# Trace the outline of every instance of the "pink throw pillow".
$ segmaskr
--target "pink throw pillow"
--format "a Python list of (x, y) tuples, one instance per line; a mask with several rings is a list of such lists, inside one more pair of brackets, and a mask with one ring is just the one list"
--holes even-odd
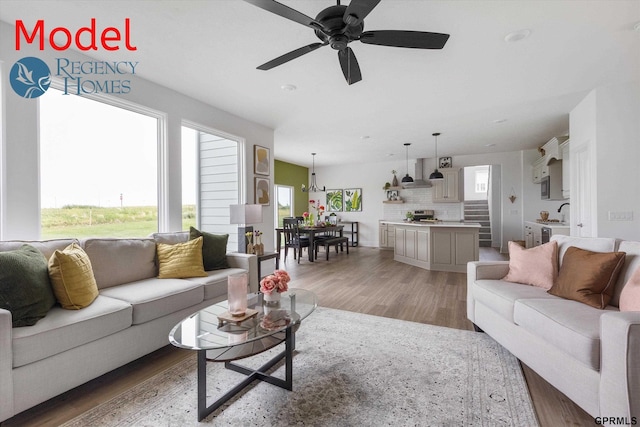
[(509, 240), (508, 244), (510, 260), (509, 263), (509, 272), (502, 280), (518, 283), (536, 286), (547, 290), (552, 287), (558, 274), (558, 247), (556, 241), (549, 242), (533, 248), (527, 249)]
[(624, 286), (620, 296), (619, 307), (621, 311), (640, 311), (640, 268), (637, 268)]

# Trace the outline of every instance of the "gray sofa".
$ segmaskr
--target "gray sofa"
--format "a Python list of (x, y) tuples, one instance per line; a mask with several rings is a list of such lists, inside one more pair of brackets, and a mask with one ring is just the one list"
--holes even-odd
[(620, 312), (618, 308), (620, 292), (631, 275), (640, 265), (640, 242), (626, 241), (604, 238), (578, 238), (566, 236), (553, 236), (558, 243), (558, 254), (560, 263), (568, 247), (572, 246), (596, 252), (626, 251), (625, 263), (617, 280), (612, 300), (605, 310), (600, 310), (578, 302), (550, 295), (542, 288), (508, 282), (501, 280), (508, 272), (508, 262), (472, 262), (468, 264), (467, 315), (470, 320), (555, 387), (594, 417), (618, 417), (631, 423), (632, 417), (640, 418), (640, 312)]
[[(241, 272), (249, 272), (249, 292), (258, 292), (257, 259), (255, 255), (228, 253), (227, 260), (230, 268), (208, 272), (208, 277), (181, 279), (157, 279), (158, 269), (156, 261), (156, 243), (176, 243), (189, 240), (189, 232), (158, 233), (149, 238), (131, 239), (112, 239), (96, 238), (81, 240), (80, 244), (90, 259), (100, 294), (91, 305), (79, 310), (66, 310), (57, 305), (33, 326), (12, 328), (12, 320), (10, 311), (0, 309), (0, 422), (51, 398), (160, 348), (168, 344), (168, 334), (175, 324), (197, 310), (226, 299), (228, 275)], [(55, 250), (62, 250), (75, 239), (60, 239), (35, 242), (0, 242), (0, 251), (17, 249), (24, 243), (29, 243), (41, 251), (48, 259)]]

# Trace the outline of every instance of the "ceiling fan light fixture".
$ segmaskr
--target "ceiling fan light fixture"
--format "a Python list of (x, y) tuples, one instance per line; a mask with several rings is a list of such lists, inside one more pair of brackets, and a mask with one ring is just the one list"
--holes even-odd
[(405, 183), (414, 181), (412, 177), (408, 174), (409, 168), (408, 149), (411, 144), (412, 143), (404, 143), (404, 145), (406, 148), (406, 156), (407, 170), (407, 174), (402, 178), (401, 182)]
[(438, 171), (438, 167), (437, 142), (437, 137), (441, 134), (439, 133), (433, 133), (432, 135), (434, 136), (435, 140), (435, 158), (436, 166), (435, 171), (430, 174), (429, 179), (430, 180), (440, 180), (444, 179), (444, 177), (442, 173)]
[(318, 153), (311, 153), (313, 157), (311, 180), (310, 186), (307, 188), (303, 183), (301, 190), (306, 193), (311, 192), (322, 192), (326, 191), (326, 187), (323, 186), (322, 188), (318, 187), (316, 180), (315, 165), (315, 155)]
[(320, 41), (307, 45), (284, 54), (257, 67), (257, 69), (266, 71), (307, 54), (325, 46), (329, 46), (338, 52), (338, 60), (346, 81), (349, 85), (362, 81), (362, 75), (355, 55), (349, 44), (356, 41), (366, 44), (404, 48), (433, 49), (443, 49), (449, 38), (449, 34), (418, 31), (392, 30), (384, 30), (364, 31), (365, 25), (364, 20), (382, 0), (351, 0), (348, 5), (341, 5), (340, 0), (337, 1), (337, 5), (327, 7), (318, 13), (315, 19), (308, 16), (288, 6), (273, 0), (244, 0), (244, 1), (273, 14), (305, 26), (313, 30)]

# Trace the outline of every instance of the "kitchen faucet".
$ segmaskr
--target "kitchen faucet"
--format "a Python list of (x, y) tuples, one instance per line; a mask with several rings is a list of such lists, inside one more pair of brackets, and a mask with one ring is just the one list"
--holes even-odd
[[(570, 205), (570, 203), (568, 202), (564, 202), (566, 203), (561, 204), (557, 211), (559, 213), (561, 213), (562, 208), (566, 205)], [(561, 215), (561, 221), (564, 222), (565, 218), (565, 216), (563, 212)]]

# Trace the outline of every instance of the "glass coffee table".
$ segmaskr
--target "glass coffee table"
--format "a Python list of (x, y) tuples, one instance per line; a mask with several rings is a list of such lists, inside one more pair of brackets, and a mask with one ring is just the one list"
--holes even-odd
[[(228, 313), (228, 303), (224, 301), (200, 310), (177, 324), (169, 334), (169, 340), (174, 346), (198, 351), (198, 421), (203, 419), (255, 380), (260, 380), (292, 391), (293, 353), (295, 346), (295, 334), (302, 321), (317, 308), (317, 299), (315, 294), (307, 290), (290, 288), (288, 292), (282, 293), (280, 302), (265, 302), (262, 294), (249, 294), (248, 299), (248, 308), (258, 312), (253, 316), (243, 320), (234, 319), (226, 320)], [(209, 406), (206, 401), (206, 361), (224, 362), (226, 368), (246, 375), (248, 377)], [(231, 362), (232, 361), (252, 356), (275, 347), (284, 342), (286, 347), (283, 351), (258, 369), (251, 369)], [(278, 378), (265, 373), (283, 358), (285, 359), (285, 379)]]

